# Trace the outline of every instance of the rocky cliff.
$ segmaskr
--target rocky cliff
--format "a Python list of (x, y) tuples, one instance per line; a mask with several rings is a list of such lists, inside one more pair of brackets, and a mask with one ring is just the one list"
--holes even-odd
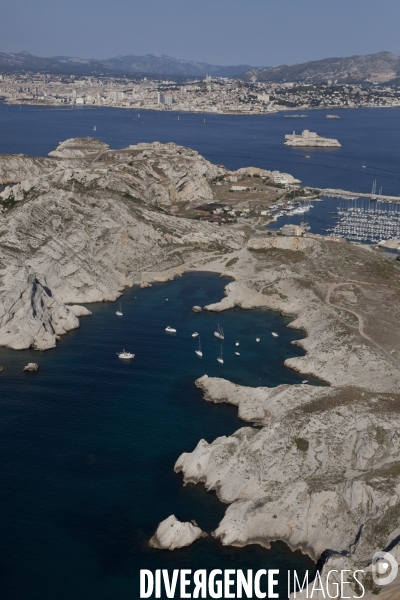
[[(371, 249), (315, 238), (265, 237), (251, 238), (246, 249), (235, 253), (237, 260), (231, 272), (237, 280), (227, 285), (225, 298), (205, 309), (221, 312), (235, 306), (245, 309), (267, 307), (295, 316), (290, 326), (305, 330), (308, 336), (299, 343), (307, 352), (305, 356), (285, 361), (287, 366), (322, 377), (330, 386), (284, 385), (273, 388), (249, 388), (223, 379), (204, 376), (195, 382), (208, 402), (228, 402), (238, 407), (239, 416), (254, 426), (241, 428), (234, 435), (219, 437), (210, 443), (201, 439), (195, 449), (180, 456), (175, 465), (175, 472), (182, 472), (185, 483), (204, 484), (207, 490), (214, 490), (228, 508), (214, 535), (224, 543), (239, 546), (257, 543), (267, 547), (273, 540), (285, 540), (292, 549), (300, 549), (317, 560), (324, 556), (323, 579), (330, 569), (366, 570), (361, 578), (367, 592), (366, 598), (376, 597), (380, 590), (372, 580), (371, 561), (375, 552), (387, 549), (400, 559), (400, 449), (398, 435), (400, 424), (400, 369), (397, 324), (390, 320), (399, 290), (400, 270), (395, 264)], [(395, 329), (389, 334), (386, 328), (387, 318)], [(353, 584), (353, 593), (360, 596), (360, 590)], [(323, 593), (315, 592), (312, 597), (324, 598)]]
[(175, 216), (173, 212), (194, 202), (201, 203), (213, 197), (208, 181), (218, 173), (218, 168), (193, 151), (182, 147), (144, 144), (113, 152), (106, 144), (88, 138), (69, 140), (60, 144), (46, 160), (20, 156), (0, 156), (0, 173), (3, 182), (18, 182), (7, 187), (0, 195), (1, 210), (0, 217), (0, 345), (18, 349), (32, 347), (42, 350), (55, 346), (58, 336), (79, 325), (78, 315), (83, 311), (70, 305), (116, 299), (127, 285), (132, 285), (145, 268), (156, 268), (161, 271), (181, 264), (193, 254), (204, 251), (239, 248), (241, 237), (217, 226)]

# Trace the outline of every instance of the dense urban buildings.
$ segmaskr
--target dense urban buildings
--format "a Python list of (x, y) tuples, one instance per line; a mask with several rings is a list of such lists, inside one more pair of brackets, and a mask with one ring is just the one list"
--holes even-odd
[(150, 80), (146, 78), (138, 80), (105, 76), (97, 77), (66, 75), (54, 75), (22, 72), (11, 74), (0, 74), (0, 99), (11, 104), (29, 104), (81, 106), (111, 106), (125, 108), (141, 108), (145, 109), (221, 113), (265, 113), (313, 108), (346, 108), (376, 106), (400, 106), (400, 87), (368, 84), (358, 85), (346, 85), (329, 82), (325, 84), (313, 84), (246, 82), (225, 78), (212, 78), (208, 76), (202, 81), (186, 81), (183, 85), (172, 81)]

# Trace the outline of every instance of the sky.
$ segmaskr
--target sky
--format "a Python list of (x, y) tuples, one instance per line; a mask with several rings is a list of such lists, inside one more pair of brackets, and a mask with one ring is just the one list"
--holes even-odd
[(254, 66), (274, 66), (280, 64), (292, 64), (329, 57), (373, 53), (386, 49), (400, 56), (400, 37), (398, 33), (400, 20), (400, 0), (143, 0), (139, 2), (135, 0), (0, 0), (0, 52), (17, 52), (26, 50), (35, 55), (48, 57), (61, 55), (103, 59), (126, 54), (140, 55), (156, 52), (179, 58), (224, 65), (247, 64)]

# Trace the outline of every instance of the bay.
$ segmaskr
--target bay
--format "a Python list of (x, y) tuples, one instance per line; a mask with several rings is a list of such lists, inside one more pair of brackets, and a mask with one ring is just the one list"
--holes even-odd
[[(123, 317), (116, 317), (117, 303), (88, 304), (94, 315), (81, 320), (81, 328), (63, 336), (56, 349), (41, 353), (31, 350), (15, 352), (0, 347), (0, 363), (5, 367), (0, 376), (0, 574), (0, 597), (9, 600), (110, 600), (139, 599), (139, 568), (198, 568), (282, 569), (281, 590), (283, 594), (287, 568), (314, 571), (313, 562), (299, 552), (293, 553), (282, 543), (275, 543), (269, 551), (255, 545), (244, 549), (226, 548), (212, 538), (206, 538), (185, 549), (173, 552), (151, 549), (147, 543), (160, 521), (173, 513), (181, 520), (195, 519), (207, 533), (215, 529), (226, 508), (213, 493), (207, 493), (202, 485), (183, 487), (181, 475), (173, 473), (173, 466), (180, 453), (193, 450), (202, 437), (211, 443), (219, 435), (229, 435), (246, 424), (238, 419), (236, 407), (205, 402), (193, 381), (204, 374), (224, 377), (239, 384), (275, 386), (281, 383), (298, 383), (305, 377), (284, 367), (286, 357), (303, 355), (302, 349), (290, 343), (303, 337), (303, 333), (286, 327), (291, 320), (271, 311), (234, 309), (223, 313), (192, 313), (191, 306), (219, 300), (228, 281), (208, 273), (190, 273), (169, 283), (146, 289), (129, 289), (121, 298)], [(213, 335), (219, 323), (225, 329), (224, 366), (216, 361), (221, 345)], [(124, 348), (136, 354), (132, 361), (122, 362), (115, 354)], [(190, 335), (196, 330), (201, 334), (203, 359), (196, 357), (197, 340)], [(37, 373), (22, 373), (22, 367), (32, 360), (40, 365)], [(168, 335), (164, 329), (168, 324), (177, 329), (177, 335)], [(234, 355), (236, 339), (240, 341), (240, 358)], [(279, 332), (279, 338), (273, 338), (271, 331)]]

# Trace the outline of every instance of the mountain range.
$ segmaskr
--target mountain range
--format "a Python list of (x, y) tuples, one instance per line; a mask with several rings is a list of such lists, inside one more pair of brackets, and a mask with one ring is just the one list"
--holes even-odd
[(40, 71), (55, 74), (69, 74), (94, 75), (102, 73), (112, 75), (132, 75), (174, 77), (191, 77), (211, 75), (218, 77), (234, 77), (250, 69), (255, 69), (249, 65), (222, 66), (187, 60), (172, 58), (168, 56), (156, 53), (139, 56), (131, 55), (119, 56), (105, 60), (89, 59), (83, 59), (75, 57), (57, 56), (49, 58), (37, 57), (25, 51), (18, 53), (0, 53), (0, 72), (21, 71)]
[(282, 65), (274, 67), (252, 67), (248, 65), (222, 66), (189, 60), (179, 59), (156, 53), (138, 56), (132, 54), (114, 57), (106, 60), (84, 59), (78, 57), (58, 56), (47, 58), (35, 56), (26, 51), (18, 53), (0, 53), (0, 72), (25, 71), (39, 71), (54, 74), (65, 74), (86, 75), (145, 76), (163, 78), (173, 77), (178, 78), (205, 77), (207, 74), (216, 77), (235, 77), (244, 82), (260, 82), (283, 83), (287, 82), (322, 83), (330, 81), (340, 83), (400, 83), (400, 58), (391, 52), (381, 52), (373, 54), (338, 58), (330, 58), (293, 65)]
[(380, 52), (375, 54), (338, 58), (331, 58), (292, 65), (284, 65), (271, 68), (251, 69), (242, 74), (238, 78), (243, 81), (280, 83), (291, 82), (318, 83), (330, 81), (341, 83), (363, 83), (368, 82), (377, 83), (396, 82), (400, 77), (400, 58), (389, 52)]

